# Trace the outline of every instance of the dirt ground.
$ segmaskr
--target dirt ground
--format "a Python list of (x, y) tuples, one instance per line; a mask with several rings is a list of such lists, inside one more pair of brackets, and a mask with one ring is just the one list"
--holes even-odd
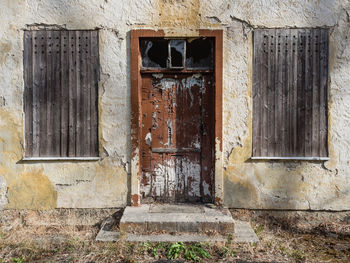
[(0, 224), (0, 262), (82, 262), (86, 263), (99, 262), (196, 262), (238, 262), (242, 263), (263, 262), (350, 262), (350, 212), (333, 213), (321, 212), (293, 212), (232, 210), (233, 217), (242, 220), (249, 220), (261, 242), (250, 244), (237, 244), (232, 241), (229, 234), (227, 244), (212, 244), (200, 243), (196, 244), (168, 243), (128, 243), (124, 242), (110, 243), (104, 243), (93, 241), (101, 224), (90, 226), (69, 226), (65, 225), (45, 226), (35, 226), (24, 224)]

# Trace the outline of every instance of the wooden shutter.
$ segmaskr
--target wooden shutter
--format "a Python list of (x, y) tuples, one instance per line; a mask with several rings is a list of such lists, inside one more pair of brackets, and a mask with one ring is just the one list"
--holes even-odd
[(327, 110), (328, 62), (328, 29), (259, 29), (254, 31), (253, 91), (253, 146), (252, 153), (253, 157), (328, 157), (327, 140), (328, 129)]
[(24, 107), (25, 115), (25, 151), (26, 157), (71, 157), (98, 156), (98, 90), (99, 68), (98, 43), (98, 31), (37, 30), (39, 31), (24, 31), (24, 65), (25, 99)]

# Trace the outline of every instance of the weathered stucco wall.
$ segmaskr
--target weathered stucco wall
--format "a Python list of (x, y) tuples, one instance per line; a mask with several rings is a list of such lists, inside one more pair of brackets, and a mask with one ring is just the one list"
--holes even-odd
[[(350, 3), (345, 0), (321, 0), (315, 1), (293, 0), (288, 1), (256, 0), (225, 1), (219, 0), (134, 0), (130, 1), (110, 0), (77, 1), (73, 0), (45, 1), (33, 0), (2, 0), (0, 15), (0, 207), (44, 209), (60, 207), (86, 208), (91, 207), (116, 207), (126, 205), (131, 182), (130, 173), (130, 59), (129, 30), (139, 28), (164, 29), (168, 36), (196, 36), (199, 28), (219, 28), (224, 30), (223, 143), (224, 203), (231, 207), (289, 209), (330, 209), (337, 210), (350, 209), (350, 126), (350, 108), (348, 104), (350, 100)], [(251, 90), (252, 29), (256, 27), (325, 27), (331, 28), (329, 115), (329, 132), (330, 162), (312, 162), (250, 161), (252, 105)], [(99, 87), (100, 145), (101, 160), (96, 162), (21, 162), (24, 152), (23, 77), (23, 29), (43, 27), (43, 24), (54, 25), (70, 29), (89, 29), (100, 28), (100, 47), (101, 79)]]

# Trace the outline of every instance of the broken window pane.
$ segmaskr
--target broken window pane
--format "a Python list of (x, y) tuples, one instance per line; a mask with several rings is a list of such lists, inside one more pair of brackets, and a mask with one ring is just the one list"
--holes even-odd
[(184, 66), (184, 57), (185, 45), (185, 41), (183, 40), (170, 40), (169, 46), (170, 48), (170, 52), (171, 56), (170, 65), (171, 68), (183, 68)]
[(212, 39), (208, 38), (200, 38), (193, 40), (189, 40), (187, 41), (186, 52), (186, 67), (189, 68), (212, 68), (213, 66), (213, 43)]
[(148, 40), (142, 39), (144, 40), (140, 40), (140, 47), (142, 59), (142, 67), (149, 68), (166, 68), (167, 66), (168, 52), (168, 41), (163, 39), (156, 39)]

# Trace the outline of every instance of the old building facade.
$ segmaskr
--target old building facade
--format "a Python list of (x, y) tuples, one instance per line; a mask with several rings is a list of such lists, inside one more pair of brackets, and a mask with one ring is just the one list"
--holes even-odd
[(120, 1), (116, 0), (72, 1), (2, 0), (0, 15), (0, 209), (109, 208), (149, 202), (210, 202), (235, 208), (272, 209), (350, 210), (350, 108), (348, 102), (350, 98), (350, 2), (343, 0), (291, 1), (147, 0)]

